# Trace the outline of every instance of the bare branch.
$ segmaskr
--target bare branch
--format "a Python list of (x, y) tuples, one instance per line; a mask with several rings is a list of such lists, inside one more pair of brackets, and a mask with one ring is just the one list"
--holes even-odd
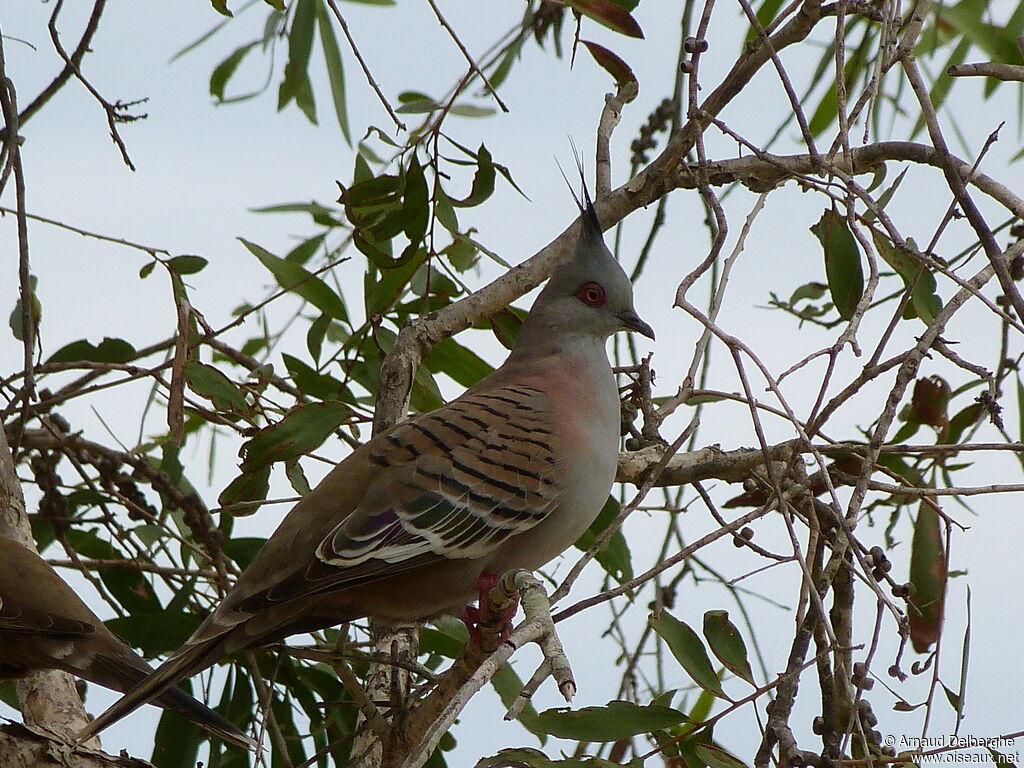
[(989, 77), (1003, 81), (1024, 81), (1024, 66), (1007, 64), (996, 62), (983, 62), (954, 65), (948, 68), (947, 73), (950, 77), (969, 77), (976, 76)]

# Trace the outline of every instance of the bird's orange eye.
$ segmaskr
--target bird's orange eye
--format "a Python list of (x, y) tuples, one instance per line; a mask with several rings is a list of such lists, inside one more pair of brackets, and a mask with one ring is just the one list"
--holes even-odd
[(580, 300), (587, 305), (593, 307), (600, 307), (604, 305), (606, 301), (606, 295), (604, 289), (598, 284), (594, 282), (586, 282), (577, 289), (576, 296)]

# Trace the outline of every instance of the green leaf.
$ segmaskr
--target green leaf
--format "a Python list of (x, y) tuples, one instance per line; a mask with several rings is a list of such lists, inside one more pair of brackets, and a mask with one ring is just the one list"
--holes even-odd
[[(15, 338), (19, 341), (25, 341), (26, 334), (23, 326), (24, 314), (24, 307), (21, 296), (16, 301), (14, 309), (9, 318), (9, 325)], [(30, 290), (29, 315), (34, 328), (38, 329), (42, 313), (41, 304), (36, 293), (37, 277), (33, 274), (30, 278), (29, 292)]]
[(315, 201), (305, 203), (288, 203), (249, 209), (255, 213), (295, 213), (299, 212), (309, 214), (315, 223), (325, 227), (332, 228), (344, 226), (341, 221), (335, 217), (336, 211)]
[(247, 413), (251, 410), (243, 394), (235, 384), (216, 368), (194, 361), (188, 361), (185, 367), (185, 377), (190, 389), (199, 395), (212, 401), (219, 410)]
[[(717, 696), (706, 690), (702, 690), (690, 710), (686, 713), (690, 721), (695, 724), (702, 723), (709, 718)], [(682, 730), (687, 731), (692, 730), (693, 726), (684, 726)]]
[[(1019, 375), (1016, 377), (1018, 406), (1018, 440), (1024, 442), (1024, 386)], [(1024, 463), (1024, 456), (1020, 456), (1020, 460)]]
[(209, 93), (219, 101), (224, 101), (224, 92), (226, 85), (244, 58), (257, 43), (249, 43), (238, 48), (216, 66), (211, 74), (209, 84)]
[(135, 359), (137, 353), (134, 347), (126, 341), (117, 338), (105, 337), (99, 344), (94, 346), (86, 340), (79, 340), (66, 345), (49, 357), (48, 363), (83, 361), (123, 364)]
[(703, 620), (703, 632), (713, 653), (729, 671), (754, 686), (753, 674), (748, 660), (746, 647), (740, 632), (729, 619), (727, 610), (714, 610), (705, 612)]
[(295, 93), (295, 98), (296, 104), (312, 124), (318, 124), (315, 105), (315, 101), (312, 87), (312, 83), (307, 73), (303, 72), (299, 77)]
[(910, 567), (910, 581), (914, 587), (914, 592), (909, 600), (908, 613), (911, 641), (916, 652), (925, 653), (937, 640), (941, 630), (947, 579), (948, 575), (939, 515), (927, 503), (921, 502), (913, 533)]
[[(159, 612), (162, 607), (152, 587), (139, 571), (112, 569), (104, 569), (100, 574), (100, 579), (116, 600), (131, 614)], [(88, 558), (102, 560), (122, 560), (124, 555), (107, 541), (100, 538), (94, 531), (70, 528), (65, 534), (69, 544), (78, 554)]]
[(296, 386), (306, 395), (325, 400), (340, 399), (345, 391), (345, 387), (341, 381), (327, 374), (320, 373), (297, 358), (286, 353), (282, 353), (282, 358)]
[[(833, 75), (831, 80), (827, 80), (830, 84), (808, 123), (808, 128), (813, 137), (819, 137), (838, 116), (837, 83)], [(863, 72), (869, 53), (869, 47), (874, 45), (875, 36), (871, 35), (864, 35), (860, 44), (848, 57), (844, 72), (844, 80), (848, 92), (850, 91), (859, 74)], [(812, 88), (818, 84), (827, 73), (832, 71), (834, 64), (834, 44), (830, 44), (819, 60), (817, 67), (811, 78)]]
[(903, 280), (906, 288), (912, 291), (909, 309), (913, 309), (911, 315), (920, 318), (925, 324), (930, 324), (942, 307), (942, 300), (936, 293), (937, 284), (934, 274), (917, 258), (911, 253), (899, 249), (885, 237), (876, 232), (872, 232), (873, 241), (880, 256)]
[(484, 758), (477, 762), (474, 768), (624, 768), (621, 763), (613, 762), (597, 757), (588, 756), (581, 758), (552, 759), (537, 749), (523, 747), (502, 749), (496, 755)]
[(481, 144), (476, 155), (477, 163), (477, 168), (474, 178), (471, 191), (466, 197), (460, 200), (452, 199), (451, 204), (456, 207), (471, 207), (480, 205), (488, 199), (494, 191), (495, 181), (495, 166), (492, 162), (492, 156), (485, 146)]
[(2, 680), (0, 683), (0, 700), (15, 710), (20, 710), (21, 706), (20, 698), (15, 688), (15, 680)]
[(457, 233), (459, 229), (458, 219), (451, 200), (441, 187), (437, 186), (434, 208), (435, 219), (447, 230), (453, 233)]
[[(758, 8), (755, 15), (762, 29), (766, 28), (775, 17), (783, 4), (783, 0), (764, 0)], [(749, 42), (758, 38), (756, 30), (752, 25), (746, 36), (745, 42)]]
[(244, 458), (241, 464), (242, 471), (252, 471), (276, 462), (284, 462), (309, 453), (319, 447), (329, 435), (351, 415), (351, 410), (343, 404), (335, 402), (301, 404), (293, 408), (278, 422), (262, 430), (242, 446), (240, 453)]
[(449, 113), (454, 115), (471, 118), (476, 118), (487, 117), (495, 114), (496, 110), (491, 107), (484, 107), (471, 104), (456, 104), (451, 107)]
[(460, 344), (453, 338), (449, 337), (434, 345), (424, 363), (432, 373), (445, 373), (463, 387), (469, 387), (475, 384), (481, 379), (493, 372), (494, 368), (468, 348)]
[(613, 700), (603, 707), (588, 707), (577, 710), (571, 710), (564, 708), (547, 710), (537, 717), (536, 724), (540, 731), (557, 737), (592, 742), (610, 742), (666, 728), (686, 722), (687, 718), (683, 713), (673, 708), (657, 705), (642, 706), (626, 701)]
[[(419, 630), (421, 652), (432, 653), (453, 659), (458, 657), (462, 652), (468, 639), (468, 633), (461, 625), (451, 626), (442, 625), (444, 629), (439, 629), (423, 626)], [(461, 631), (462, 637), (455, 637), (455, 631)]]
[(327, 331), (332, 321), (328, 315), (323, 314), (309, 326), (306, 336), (307, 348), (312, 359), (318, 363), (322, 352), (322, 344)]
[(198, 255), (186, 254), (169, 258), (165, 263), (170, 268), (179, 275), (184, 275), (197, 273), (208, 265), (208, 260)]
[(864, 279), (859, 251), (856, 242), (845, 221), (838, 213), (830, 209), (823, 212), (821, 219), (809, 229), (819, 240), (823, 249), (827, 281), (834, 305), (843, 319), (850, 321), (864, 291)]
[(526, 313), (511, 306), (500, 310), (490, 317), (487, 322), (500, 344), (507, 349), (512, 349)]
[(420, 99), (407, 101), (397, 108), (395, 111), (400, 114), (425, 114), (433, 112), (441, 106), (433, 99), (427, 98)]
[(651, 616), (648, 621), (657, 634), (665, 641), (673, 655), (694, 682), (702, 688), (722, 698), (726, 698), (700, 637), (687, 625), (664, 610), (658, 617)]
[(242, 568), (247, 568), (252, 562), (262, 547), (265, 543), (265, 539), (253, 537), (233, 537), (224, 541), (223, 548), (225, 554)]
[(341, 188), (341, 201), (347, 209), (365, 207), (391, 203), (395, 201), (399, 182), (398, 176), (385, 174)]
[(300, 496), (305, 496), (309, 494), (311, 490), (309, 483), (302, 468), (301, 464), (297, 459), (286, 463), (286, 475), (293, 490)]
[(310, 273), (302, 266), (280, 258), (252, 242), (239, 238), (243, 244), (274, 276), (279, 285), (284, 289), (294, 293), (307, 301), (325, 314), (335, 319), (348, 322), (347, 312), (343, 300), (318, 277)]
[(958, 443), (965, 430), (977, 423), (985, 414), (985, 408), (979, 403), (971, 403), (962, 409), (949, 419), (948, 426), (940, 441), (945, 444), (954, 444)]
[(285, 260), (297, 264), (304, 265), (317, 251), (323, 243), (326, 238), (326, 233), (321, 233), (302, 242), (286, 254)]
[(452, 267), (460, 273), (464, 273), (478, 263), (478, 250), (469, 240), (465, 239), (455, 238), (452, 242), (441, 251), (447, 258)]
[(610, 0), (567, 0), (567, 4), (575, 11), (592, 19), (606, 27), (626, 36), (643, 39), (644, 35), (639, 23), (621, 6)]
[[(970, 41), (965, 38), (957, 45), (943, 67), (941, 67), (929, 92), (929, 98), (932, 103), (934, 110), (939, 111), (946, 99), (954, 83), (954, 79), (948, 73), (950, 67), (963, 63), (971, 47)], [(910, 139), (915, 138), (925, 127), (924, 115), (920, 115), (910, 133)]]
[(937, 11), (939, 17), (950, 24), (966, 38), (985, 52), (992, 61), (1008, 64), (1024, 64), (1024, 56), (1014, 40), (1014, 35), (1006, 28), (986, 23), (981, 20), (982, 16), (988, 9), (988, 2), (981, 0), (964, 0), (956, 5), (940, 7)]
[[(367, 316), (384, 313), (398, 301), (423, 259), (415, 258), (406, 263), (389, 269), (385, 269), (379, 278), (375, 280), (368, 273), (365, 287), (365, 308)], [(421, 255), (425, 257), (425, 251), (421, 251)]]
[(419, 243), (424, 236), (429, 222), (429, 193), (422, 167), (414, 152), (404, 175), (404, 190), (402, 211), (404, 215), (404, 233), (411, 243)]
[(300, 92), (308, 88), (311, 89), (308, 76), (308, 65), (311, 52), (313, 31), (315, 19), (315, 0), (297, 0), (290, 30), (288, 36), (288, 59), (285, 66), (284, 77), (279, 88), (278, 111), (282, 109), (293, 99), (298, 98)]
[(144, 656), (148, 658), (158, 655), (170, 653), (180, 647), (198, 627), (201, 620), (195, 613), (167, 610), (152, 613), (139, 613), (113, 619), (105, 622), (106, 626), (132, 646), (141, 649)]
[(165, 710), (161, 716), (154, 737), (153, 762), (161, 768), (192, 768), (197, 765), (199, 748), (204, 736), (197, 725), (176, 712)]
[(801, 300), (805, 299), (815, 301), (821, 298), (827, 289), (826, 285), (819, 282), (809, 282), (795, 289), (789, 300), (789, 305), (794, 305)]
[[(243, 502), (260, 501), (265, 500), (269, 491), (269, 479), (271, 468), (269, 465), (250, 472), (243, 472), (228, 484), (217, 498), (220, 506), (225, 507)], [(238, 511), (232, 509), (232, 514), (237, 517), (251, 514), (258, 509), (258, 505), (253, 505)]]
[[(633, 578), (631, 555), (627, 542), (620, 529), (611, 538), (603, 549), (595, 557), (608, 574), (620, 584)], [(618, 516), (621, 511), (619, 503), (613, 496), (609, 496), (599, 514), (590, 527), (575, 543), (576, 548), (586, 552), (595, 543), (597, 539)]]
[(340, 129), (347, 144), (350, 148), (352, 144), (347, 112), (345, 83), (343, 65), (338, 44), (326, 6), (323, 0), (316, 0), (316, 16), (334, 108)]
[(628, 82), (636, 82), (637, 78), (628, 64), (619, 56), (607, 48), (591, 41), (580, 40), (599, 66), (609, 73), (617, 84), (621, 85)]
[(693, 745), (695, 753), (708, 768), (747, 768), (746, 764), (721, 748), (716, 745), (697, 743)]

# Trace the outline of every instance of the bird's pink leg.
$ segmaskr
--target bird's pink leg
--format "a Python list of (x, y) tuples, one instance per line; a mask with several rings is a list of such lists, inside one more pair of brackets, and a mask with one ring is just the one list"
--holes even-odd
[(480, 630), (481, 625), (492, 627), (500, 627), (495, 646), (499, 645), (505, 641), (511, 633), (511, 622), (518, 609), (519, 599), (517, 594), (513, 599), (510, 605), (501, 610), (495, 610), (489, 599), (489, 593), (496, 586), (500, 579), (498, 574), (484, 572), (477, 580), (476, 587), (479, 597), (478, 606), (467, 606), (460, 612), (459, 617), (467, 627), (472, 640), (478, 645), (483, 647), (485, 642)]

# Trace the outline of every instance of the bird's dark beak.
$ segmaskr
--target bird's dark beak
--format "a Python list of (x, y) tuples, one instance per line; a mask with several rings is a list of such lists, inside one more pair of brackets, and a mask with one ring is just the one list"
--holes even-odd
[(649, 324), (642, 320), (634, 310), (630, 309), (622, 312), (617, 315), (626, 330), (635, 331), (653, 340), (655, 339), (655, 335), (654, 331)]

